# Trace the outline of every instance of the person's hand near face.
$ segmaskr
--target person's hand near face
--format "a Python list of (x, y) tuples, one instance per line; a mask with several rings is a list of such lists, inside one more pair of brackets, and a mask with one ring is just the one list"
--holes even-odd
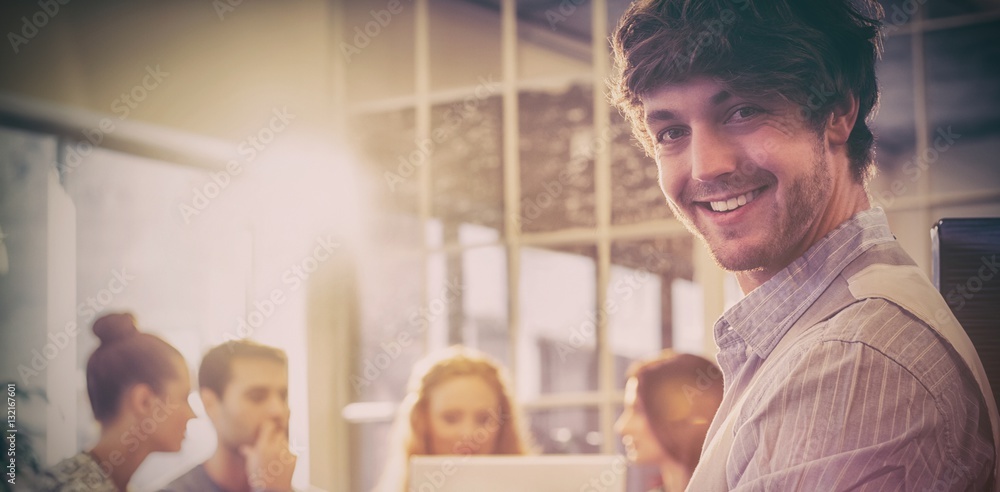
[(252, 445), (241, 446), (239, 450), (246, 460), (246, 470), (250, 485), (256, 490), (292, 491), (291, 481), (297, 459), (290, 449), (286, 428), (279, 426), (274, 420), (265, 420), (262, 424), (256, 440)]

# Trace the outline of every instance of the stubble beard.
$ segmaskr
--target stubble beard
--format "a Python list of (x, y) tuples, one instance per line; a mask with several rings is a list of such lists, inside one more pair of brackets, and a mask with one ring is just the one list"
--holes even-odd
[[(771, 267), (777, 263), (788, 263), (796, 258), (788, 258), (797, 247), (822, 211), (823, 204), (828, 201), (832, 183), (828, 162), (821, 143), (817, 142), (811, 172), (796, 179), (788, 185), (785, 191), (787, 198), (784, 211), (777, 201), (772, 202), (772, 211), (764, 215), (779, 218), (779, 222), (764, 236), (764, 240), (756, 244), (741, 243), (727, 247), (724, 243), (739, 242), (739, 238), (727, 238), (715, 230), (706, 235), (693, 218), (694, 214), (681, 209), (671, 200), (666, 200), (675, 216), (706, 246), (717, 265), (728, 272), (749, 272), (758, 271)], [(696, 205), (687, 205), (693, 212)]]

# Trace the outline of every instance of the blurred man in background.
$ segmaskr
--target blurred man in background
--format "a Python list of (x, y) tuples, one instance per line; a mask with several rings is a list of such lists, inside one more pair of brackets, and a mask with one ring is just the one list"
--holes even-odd
[(212, 349), (204, 356), (198, 374), (200, 393), (205, 409), (217, 432), (218, 444), (215, 453), (205, 462), (195, 467), (168, 485), (164, 490), (168, 492), (248, 492), (252, 490), (289, 491), (297, 457), (290, 452), (288, 437), (289, 408), (288, 403), (288, 378), (287, 357), (282, 350), (246, 340), (237, 340), (227, 342)]

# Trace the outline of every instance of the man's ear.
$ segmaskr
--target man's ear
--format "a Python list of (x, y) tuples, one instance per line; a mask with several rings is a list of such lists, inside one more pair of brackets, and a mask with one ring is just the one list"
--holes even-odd
[(847, 94), (841, 101), (833, 106), (832, 111), (827, 122), (826, 133), (828, 141), (831, 146), (845, 145), (856, 123), (859, 109), (858, 98), (852, 94)]
[(212, 390), (205, 388), (200, 388), (199, 394), (207, 415), (211, 418), (214, 418), (214, 415), (218, 410), (221, 405), (221, 398)]

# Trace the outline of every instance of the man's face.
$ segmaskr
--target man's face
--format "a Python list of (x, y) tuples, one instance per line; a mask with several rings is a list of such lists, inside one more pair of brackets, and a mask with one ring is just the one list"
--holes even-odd
[(727, 270), (776, 272), (801, 255), (826, 232), (827, 223), (819, 219), (840, 215), (838, 204), (830, 198), (852, 184), (847, 169), (833, 169), (824, 130), (819, 132), (800, 116), (798, 106), (781, 98), (751, 99), (727, 92), (716, 80), (702, 77), (660, 88), (642, 98), (648, 132), (654, 143), (661, 187), (675, 216), (706, 243), (718, 263)]
[(237, 357), (231, 360), (231, 377), (220, 400), (211, 390), (201, 390), (207, 413), (217, 430), (220, 444), (235, 450), (244, 445), (253, 445), (264, 421), (270, 419), (286, 432), (288, 428), (289, 410), (287, 398), (288, 388), (287, 366), (268, 359), (252, 357)]

